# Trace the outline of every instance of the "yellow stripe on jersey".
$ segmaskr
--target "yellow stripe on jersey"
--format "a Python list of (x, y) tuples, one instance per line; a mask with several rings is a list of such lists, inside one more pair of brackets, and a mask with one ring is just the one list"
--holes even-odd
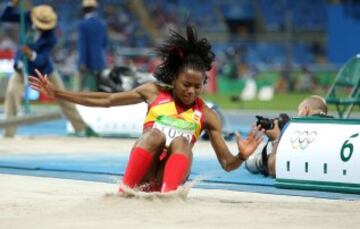
[(180, 118), (189, 122), (195, 123), (196, 127), (194, 135), (195, 139), (198, 139), (202, 129), (201, 122), (198, 112), (199, 111), (195, 111), (191, 108), (179, 114), (178, 113), (174, 101), (171, 101), (166, 103), (157, 105), (150, 107), (150, 109), (145, 119), (144, 123), (149, 123), (147, 122), (155, 121), (159, 116), (163, 115)]
[(177, 111), (174, 102), (168, 102), (170, 103), (166, 103), (158, 105), (151, 107), (145, 119), (145, 123), (146, 123), (150, 121), (155, 121), (157, 117), (161, 115), (165, 115), (172, 116), (177, 114)]

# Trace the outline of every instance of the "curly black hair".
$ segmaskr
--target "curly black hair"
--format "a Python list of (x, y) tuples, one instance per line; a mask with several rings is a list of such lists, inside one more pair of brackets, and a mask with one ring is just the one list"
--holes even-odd
[(186, 30), (187, 37), (186, 38), (171, 29), (170, 33), (170, 37), (161, 44), (155, 49), (156, 54), (161, 58), (162, 62), (160, 65), (158, 65), (155, 71), (154, 76), (157, 80), (163, 83), (170, 85), (178, 74), (178, 72), (185, 68), (190, 68), (196, 70), (203, 71), (207, 71), (211, 69), (212, 63), (215, 58), (215, 54), (211, 50), (211, 45), (206, 38), (198, 39), (197, 36), (196, 29), (191, 25), (187, 25)]

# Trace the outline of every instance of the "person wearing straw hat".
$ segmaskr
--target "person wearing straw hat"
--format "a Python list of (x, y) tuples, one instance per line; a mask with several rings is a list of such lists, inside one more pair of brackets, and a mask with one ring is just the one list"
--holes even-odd
[[(27, 73), (31, 75), (35, 74), (35, 69), (38, 69), (48, 76), (49, 80), (61, 88), (64, 88), (64, 84), (61, 78), (54, 68), (51, 58), (51, 53), (57, 42), (55, 31), (57, 23), (57, 14), (50, 5), (39, 5), (34, 7), (29, 11), (25, 12), (25, 28), (27, 36), (32, 35), (33, 39), (27, 38), (26, 44), (18, 49), (14, 61), (14, 74), (9, 80), (6, 91), (4, 108), (6, 118), (10, 118), (15, 117), (17, 113), (21, 110), (21, 100), (24, 90), (24, 77), (21, 69), (25, 66), (22, 60), (26, 57), (27, 65)], [(73, 104), (59, 100), (57, 101), (66, 117), (71, 123), (76, 133), (83, 135), (96, 135), (85, 123)], [(21, 16), (16, 8), (20, 0), (10, 0), (0, 16), (1, 22), (8, 22), (19, 23)], [(4, 137), (13, 137), (16, 132), (16, 127), (10, 127), (5, 129), (4, 133)]]
[(80, 21), (78, 25), (78, 49), (79, 59), (78, 59), (80, 78), (80, 82), (79, 89), (89, 91), (98, 91), (98, 79), (101, 71), (106, 68), (106, 58), (107, 34), (107, 29), (105, 24), (99, 17), (96, 12), (96, 9), (98, 5), (96, 0), (82, 0), (82, 7), (83, 17)]

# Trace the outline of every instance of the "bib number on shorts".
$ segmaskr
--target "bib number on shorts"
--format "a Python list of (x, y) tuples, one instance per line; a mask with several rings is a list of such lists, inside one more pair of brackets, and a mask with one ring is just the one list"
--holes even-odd
[(195, 131), (195, 123), (193, 123), (183, 120), (167, 116), (161, 116), (159, 117), (158, 117), (153, 126), (153, 128), (157, 128), (158, 129), (165, 134), (166, 138), (166, 146), (168, 147), (173, 140), (177, 137), (181, 136), (185, 137), (188, 141), (190, 143), (192, 139), (192, 137)]

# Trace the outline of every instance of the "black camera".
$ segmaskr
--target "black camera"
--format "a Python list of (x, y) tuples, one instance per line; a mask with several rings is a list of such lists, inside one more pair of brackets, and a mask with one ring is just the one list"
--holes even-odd
[(256, 125), (259, 126), (260, 124), (260, 127), (266, 130), (270, 130), (274, 128), (275, 125), (274, 122), (277, 118), (279, 126), (279, 127), (281, 131), (282, 129), (290, 119), (290, 117), (286, 114), (285, 113), (281, 113), (278, 117), (274, 119), (267, 118), (259, 115), (256, 115), (257, 120)]
[(256, 125), (258, 126), (260, 125), (262, 129), (269, 130), (274, 128), (274, 120), (276, 119), (272, 119), (266, 118), (262, 116), (256, 115), (257, 120)]

